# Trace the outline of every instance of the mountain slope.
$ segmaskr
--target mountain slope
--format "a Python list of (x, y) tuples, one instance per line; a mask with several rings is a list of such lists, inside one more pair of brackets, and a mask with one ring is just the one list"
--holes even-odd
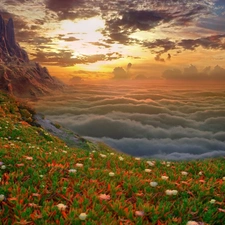
[(38, 63), (30, 61), (27, 52), (23, 49), (20, 46), (16, 41), (14, 30), (14, 24), (12, 19), (10, 18), (6, 24), (4, 20), (0, 14), (0, 89), (8, 92), (20, 98), (25, 97), (36, 97), (41, 96), (52, 93), (54, 91), (59, 91), (63, 89), (64, 85), (61, 81), (51, 76), (48, 71), (46, 67), (41, 67)]

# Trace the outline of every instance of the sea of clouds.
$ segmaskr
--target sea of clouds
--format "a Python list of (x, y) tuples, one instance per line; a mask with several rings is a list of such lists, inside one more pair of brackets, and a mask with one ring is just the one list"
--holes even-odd
[(221, 84), (191, 83), (184, 85), (184, 83), (173, 83), (165, 81), (157, 82), (152, 81), (138, 82), (131, 82), (113, 81), (115, 82), (93, 83), (79, 83), (62, 95), (43, 98), (36, 103), (36, 107), (37, 111), (46, 115), (46, 118), (67, 128), (72, 130), (76, 133), (92, 140), (102, 141), (116, 149), (134, 156), (160, 158), (171, 160), (196, 159), (211, 157), (225, 156), (225, 85)]

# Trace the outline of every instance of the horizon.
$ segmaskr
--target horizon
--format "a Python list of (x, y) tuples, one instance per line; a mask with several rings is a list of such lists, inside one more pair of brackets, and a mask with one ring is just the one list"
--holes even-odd
[(147, 2), (143, 0), (137, 2), (128, 0), (118, 1), (110, 1), (106, 4), (99, 0), (94, 2), (82, 0), (61, 1), (57, 0), (22, 1), (4, 0), (0, 3), (0, 13), (4, 19), (13, 18), (17, 42), (28, 52), (30, 59), (38, 62), (42, 65), (46, 66), (52, 75), (67, 81), (71, 78), (85, 80), (105, 80), (113, 78), (131, 79), (140, 78), (179, 80), (225, 80), (225, 71), (223, 67), (225, 56), (225, 29), (224, 24), (225, 3), (220, 0), (212, 0), (202, 1), (197, 4), (190, 1), (162, 1), (152, 0)]

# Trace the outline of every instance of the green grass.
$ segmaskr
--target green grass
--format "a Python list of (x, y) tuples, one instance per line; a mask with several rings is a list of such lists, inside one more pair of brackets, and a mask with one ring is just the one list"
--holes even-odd
[[(4, 200), (0, 202), (0, 224), (38, 224), (42, 225), (53, 224), (85, 224), (89, 225), (98, 224), (112, 225), (123, 224), (157, 224), (180, 225), (192, 220), (212, 225), (220, 225), (225, 224), (225, 182), (223, 178), (225, 174), (225, 159), (221, 158), (198, 161), (171, 162), (168, 166), (161, 161), (156, 160), (154, 165), (150, 166), (145, 159), (139, 160), (127, 155), (114, 151), (102, 143), (98, 144), (88, 143), (84, 149), (68, 148), (66, 144), (39, 127), (31, 126), (27, 122), (33, 124), (31, 110), (5, 94), (0, 93), (0, 165), (0, 194), (5, 196)], [(165, 190), (178, 190), (177, 195), (166, 195)], [(79, 216), (82, 212), (87, 214), (85, 221), (80, 220)], [(64, 211), (58, 208), (58, 203), (66, 206)], [(158, 183), (155, 188), (149, 184), (154, 181)], [(163, 175), (169, 176), (167, 180), (161, 179)], [(189, 175), (182, 175), (181, 171), (186, 171)], [(210, 203), (211, 199), (216, 199), (215, 203)], [(110, 172), (114, 172), (114, 176), (109, 176)], [(146, 172), (145, 169), (151, 169), (151, 172)], [(123, 157), (123, 162), (118, 158)], [(201, 170), (203, 175), (198, 175)]]

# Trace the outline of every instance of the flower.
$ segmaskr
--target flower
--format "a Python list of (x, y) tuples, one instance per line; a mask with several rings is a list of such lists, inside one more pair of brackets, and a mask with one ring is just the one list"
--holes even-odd
[(3, 169), (6, 169), (6, 167), (7, 166), (3, 165), (2, 164), (1, 169), (5, 170)]
[(55, 205), (59, 208), (57, 209), (64, 211), (67, 207), (67, 206), (61, 203), (57, 204), (59, 205)]
[(68, 172), (71, 173), (76, 173), (78, 171), (75, 169), (69, 169)]
[(114, 153), (110, 153), (110, 155), (114, 155)]
[(203, 172), (201, 170), (198, 174), (201, 176), (202, 174), (203, 176)]
[(104, 154), (101, 154), (99, 155), (103, 158), (104, 158), (108, 157)]
[(165, 193), (167, 195), (172, 195), (173, 194), (172, 190), (166, 190)]
[(225, 177), (224, 177), (221, 179), (225, 181)]
[(168, 180), (169, 177), (167, 176), (162, 176), (160, 177), (164, 180)]
[(185, 176), (189, 175), (188, 174), (188, 172), (184, 171), (182, 171), (181, 174)]
[(102, 194), (100, 194), (99, 197), (101, 200), (110, 200), (110, 195)]
[(145, 172), (150, 173), (151, 171), (151, 169), (145, 169)]
[(144, 211), (135, 211), (135, 215), (138, 216), (144, 216)]
[(150, 186), (155, 187), (159, 184), (156, 182), (150, 182)]
[(178, 191), (176, 190), (172, 190), (172, 194), (175, 195), (179, 194), (178, 193)]
[(0, 165), (1, 167), (4, 163), (0, 161)]
[(211, 204), (215, 204), (216, 200), (215, 199), (211, 199), (210, 202)]
[(83, 164), (81, 163), (76, 163), (76, 167), (83, 167)]
[(155, 164), (155, 162), (153, 161), (148, 161), (146, 162), (150, 165), (148, 166), (154, 166)]
[(0, 202), (4, 200), (5, 198), (5, 197), (2, 193), (0, 196)]
[(26, 156), (26, 159), (29, 160), (33, 160), (33, 157)]
[(85, 220), (87, 216), (87, 214), (85, 213), (81, 213), (79, 216), (80, 221), (81, 220)]
[(135, 160), (140, 161), (141, 159), (142, 158), (136, 157)]
[(115, 173), (113, 172), (109, 172), (109, 176), (113, 177), (114, 175), (115, 177)]
[(189, 221), (185, 224), (188, 225), (198, 225), (200, 224), (194, 221)]
[(124, 158), (120, 156), (119, 159), (121, 161), (125, 160), (124, 159)]

